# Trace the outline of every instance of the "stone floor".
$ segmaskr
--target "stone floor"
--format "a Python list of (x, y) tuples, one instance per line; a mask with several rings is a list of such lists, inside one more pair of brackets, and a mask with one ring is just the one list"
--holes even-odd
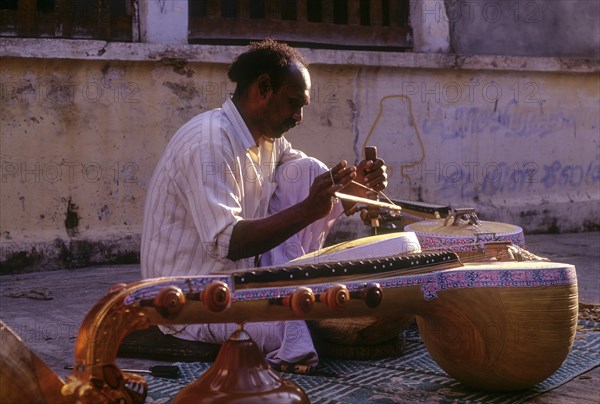
[[(138, 280), (140, 272), (138, 265), (108, 266), (0, 276), (0, 318), (43, 360), (62, 377), (69, 373), (64, 367), (72, 364), (75, 341), (79, 327), (86, 313), (108, 290), (113, 284), (121, 282), (128, 283)], [(575, 265), (577, 269), (580, 301), (592, 304), (600, 302), (600, 232), (585, 233), (526, 235), (527, 249), (538, 255), (547, 257), (556, 262), (565, 262)], [(529, 401), (533, 403), (600, 403), (600, 368), (596, 368), (555, 389)], [(118, 363), (122, 368), (146, 369), (157, 363), (141, 360), (120, 359)]]

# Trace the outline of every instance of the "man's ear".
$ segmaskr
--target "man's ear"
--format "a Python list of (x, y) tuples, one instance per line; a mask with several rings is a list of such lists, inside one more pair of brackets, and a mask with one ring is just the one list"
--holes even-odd
[(269, 75), (267, 74), (262, 74), (262, 75), (258, 77), (257, 82), (258, 89), (261, 96), (265, 96), (272, 88), (271, 79)]

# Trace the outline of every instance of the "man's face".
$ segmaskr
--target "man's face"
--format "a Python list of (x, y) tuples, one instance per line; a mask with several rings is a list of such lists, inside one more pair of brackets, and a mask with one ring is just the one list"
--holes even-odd
[(303, 107), (309, 104), (310, 100), (310, 89), (311, 87), (310, 76), (307, 69), (301, 66), (294, 65), (290, 68), (289, 73), (279, 89), (271, 94), (264, 111), (265, 135), (270, 138), (279, 138), (286, 132), (298, 124), (299, 124), (303, 117)]

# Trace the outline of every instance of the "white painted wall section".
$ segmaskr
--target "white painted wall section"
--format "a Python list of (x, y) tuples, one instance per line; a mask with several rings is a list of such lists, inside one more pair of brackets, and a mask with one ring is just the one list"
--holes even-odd
[(139, 2), (140, 26), (140, 31), (141, 41), (147, 43), (178, 44), (187, 44), (188, 40), (188, 2), (179, 0), (145, 0)]
[(410, 20), (413, 30), (414, 52), (441, 53), (445, 53), (449, 51), (450, 45), (449, 20), (443, 0), (412, 0), (410, 6)]

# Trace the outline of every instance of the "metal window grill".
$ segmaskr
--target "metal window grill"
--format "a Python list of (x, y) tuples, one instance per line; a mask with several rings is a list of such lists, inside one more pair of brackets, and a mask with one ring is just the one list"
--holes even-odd
[(189, 0), (189, 42), (200, 44), (230, 44), (239, 45), (268, 37), (284, 41), (297, 46), (332, 49), (354, 49), (404, 51), (412, 48), (412, 38), (409, 22), (409, 0), (284, 0), (280, 1), (264, 0)]
[(91, 39), (98, 39), (114, 41), (133, 41), (133, 18), (134, 0), (0, 0), (0, 36), (9, 37)]

